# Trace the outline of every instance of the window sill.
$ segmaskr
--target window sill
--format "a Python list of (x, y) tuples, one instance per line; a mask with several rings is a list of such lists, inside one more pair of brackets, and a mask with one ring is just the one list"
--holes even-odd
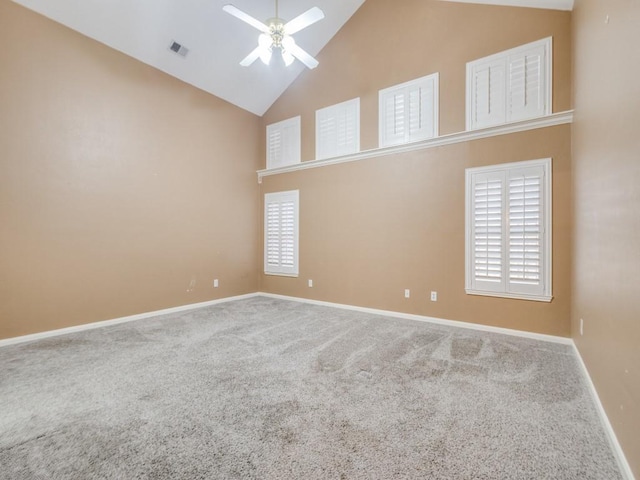
[(535, 295), (517, 294), (498, 292), (481, 291), (466, 289), (466, 293), (470, 295), (486, 296), (503, 298), (512, 299), (527, 300), (532, 301), (544, 302), (548, 303), (552, 301), (553, 296), (549, 295)]
[(264, 274), (264, 275), (273, 276), (278, 276), (294, 278), (298, 278), (299, 277), (299, 273), (291, 274), (276, 272), (269, 272), (265, 271)]

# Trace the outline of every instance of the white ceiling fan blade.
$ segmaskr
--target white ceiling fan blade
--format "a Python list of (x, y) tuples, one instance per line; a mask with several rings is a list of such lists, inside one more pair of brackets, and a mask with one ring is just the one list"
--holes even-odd
[(318, 66), (319, 62), (296, 44), (295, 42), (291, 42), (284, 48), (290, 53), (299, 60), (306, 66), (310, 69), (314, 69)]
[(325, 17), (323, 11), (317, 7), (313, 7), (292, 20), (285, 24), (284, 29), (286, 33), (290, 35), (295, 33), (321, 20)]
[(231, 4), (223, 5), (223, 10), (257, 29), (264, 33), (269, 33), (269, 27), (263, 23), (244, 12)]
[(240, 65), (245, 67), (249, 66), (255, 62), (260, 57), (265, 64), (269, 64), (271, 57), (272, 38), (265, 34), (261, 34), (259, 37), (259, 45), (240, 62)]
[(260, 56), (262, 50), (263, 49), (259, 46), (250, 53), (240, 62), (240, 65), (245, 67), (249, 66), (255, 62)]

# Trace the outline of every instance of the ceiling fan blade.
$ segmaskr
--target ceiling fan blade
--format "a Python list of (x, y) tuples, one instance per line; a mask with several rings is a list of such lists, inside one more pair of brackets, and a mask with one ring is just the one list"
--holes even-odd
[(321, 20), (325, 17), (323, 11), (317, 7), (313, 7), (292, 20), (285, 24), (284, 28), (285, 32), (289, 35), (294, 34), (299, 31)]
[(310, 69), (314, 69), (318, 66), (319, 62), (305, 51), (293, 42), (286, 46), (286, 50), (299, 60), (306, 66)]
[(249, 66), (255, 62), (260, 57), (265, 64), (269, 64), (270, 59), (272, 54), (271, 49), (272, 45), (272, 41), (271, 37), (265, 34), (261, 34), (259, 37), (259, 45), (240, 62), (240, 65), (245, 67)]
[(223, 10), (257, 29), (264, 33), (269, 33), (269, 27), (263, 23), (244, 12), (231, 4), (223, 5)]
[(263, 49), (259, 46), (250, 53), (240, 62), (240, 65), (245, 67), (249, 66), (255, 62), (260, 56), (262, 50)]

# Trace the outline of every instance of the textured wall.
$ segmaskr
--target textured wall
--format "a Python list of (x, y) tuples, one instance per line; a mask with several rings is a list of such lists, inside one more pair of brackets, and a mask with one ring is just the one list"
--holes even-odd
[[(9, 47), (0, 50), (0, 338), (9, 337), (255, 291), (258, 285), (259, 196), (255, 176), (259, 158), (260, 119), (6, 0), (0, 0), (0, 42)], [(220, 288), (213, 290), (212, 279), (220, 278)]]
[[(613, 426), (636, 476), (640, 477), (640, 308), (639, 291), (640, 279), (640, 137), (637, 132), (640, 121), (640, 65), (637, 48), (640, 43), (640, 3), (634, 0), (578, 0), (574, 12), (575, 78), (574, 82), (576, 115), (573, 130), (573, 154), (575, 222), (572, 314), (573, 334)], [(580, 319), (584, 320), (584, 335), (579, 334)]]
[[(570, 127), (562, 126), (501, 137), (264, 178), (262, 193), (300, 188), (301, 201), (300, 278), (262, 276), (261, 287), (263, 291), (565, 336), (570, 335), (570, 255), (571, 228)], [(417, 0), (398, 2), (368, 0), (318, 57), (320, 64), (316, 71), (303, 74), (263, 117), (266, 124), (302, 113), (303, 131), (303, 161), (314, 158), (314, 109), (354, 97), (361, 96), (362, 150), (377, 147), (378, 90), (420, 76), (440, 71), (440, 134), (465, 130), (465, 66), (468, 61), (549, 36), (554, 36), (554, 112), (570, 109), (570, 82), (571, 13)], [(466, 295), (464, 289), (464, 169), (471, 166), (553, 157), (553, 300), (552, 304)], [(429, 291), (439, 291), (438, 303), (429, 301)], [(411, 299), (404, 299), (404, 288), (412, 289)], [(307, 288), (308, 278), (314, 279), (314, 288)]]

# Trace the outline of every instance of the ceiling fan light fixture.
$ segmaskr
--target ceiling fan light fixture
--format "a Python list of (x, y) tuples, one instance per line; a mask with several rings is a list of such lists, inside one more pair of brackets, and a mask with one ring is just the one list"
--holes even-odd
[(282, 39), (282, 45), (285, 50), (291, 49), (295, 45), (295, 41), (293, 37), (289, 35), (284, 35)]
[(260, 54), (260, 58), (263, 63), (268, 66), (270, 63), (272, 56), (272, 51), (269, 49), (265, 50), (262, 50)]
[(224, 5), (223, 10), (257, 29), (262, 32), (258, 39), (258, 46), (239, 63), (243, 66), (249, 66), (259, 57), (265, 65), (269, 65), (274, 48), (279, 49), (286, 67), (290, 65), (297, 59), (310, 69), (314, 68), (319, 64), (314, 58), (297, 45), (291, 35), (311, 25), (324, 18), (324, 13), (318, 7), (313, 7), (285, 24), (278, 16), (278, 4), (276, 0), (276, 16), (268, 20), (266, 24), (259, 21), (230, 4)]
[(284, 35), (281, 42), (282, 46), (282, 55), (285, 65), (288, 66), (292, 64), (295, 60), (295, 56), (291, 52), (295, 47), (295, 42), (294, 38), (288, 35)]
[(290, 53), (285, 50), (283, 50), (282, 53), (282, 57), (284, 61), (285, 65), (285, 66), (289, 66), (295, 61), (295, 57)]

